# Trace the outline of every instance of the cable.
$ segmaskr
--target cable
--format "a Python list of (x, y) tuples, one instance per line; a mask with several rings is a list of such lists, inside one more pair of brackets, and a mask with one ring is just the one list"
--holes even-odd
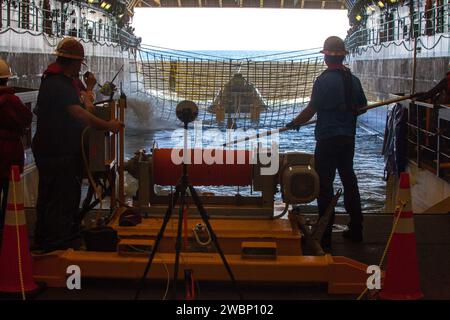
[(163, 262), (163, 265), (166, 271), (167, 276), (167, 280), (166, 289), (163, 297), (162, 300), (166, 300), (167, 295), (169, 290), (170, 284), (170, 274), (167, 266), (163, 259), (160, 260)]
[(16, 188), (14, 171), (11, 171), (12, 177), (13, 193), (14, 207), (16, 226), (17, 247), (18, 251), (18, 262), (19, 274), (20, 284), (21, 288), (22, 300), (26, 300), (25, 290), (24, 286), (23, 269), (22, 259), (21, 252), (21, 245), (19, 229), (19, 225), (17, 208), (18, 204), (17, 205)]
[[(169, 290), (170, 284), (170, 274), (167, 265), (164, 260), (160, 256), (161, 262), (162, 262), (166, 272), (167, 276), (166, 289), (163, 297), (162, 300), (166, 300), (167, 295)], [(150, 252), (136, 247), (132, 245), (128, 245), (128, 247), (129, 247), (136, 251), (148, 254), (152, 253)]]
[(206, 226), (204, 226), (204, 228), (208, 236), (208, 240), (203, 242), (204, 241), (201, 241), (197, 232), (197, 230), (203, 227), (203, 225), (199, 223), (195, 226), (194, 226), (192, 230), (196, 241), (200, 246), (204, 246), (205, 247), (211, 244), (212, 240), (211, 237), (210, 232)]
[(283, 213), (279, 213), (281, 214), (275, 216), (272, 218), (273, 220), (281, 218), (288, 212), (289, 204), (287, 203), (286, 202), (285, 207), (282, 212)]

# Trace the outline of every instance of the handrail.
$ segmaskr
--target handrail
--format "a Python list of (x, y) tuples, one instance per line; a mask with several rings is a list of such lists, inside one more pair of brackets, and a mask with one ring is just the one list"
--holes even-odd
[[(117, 25), (116, 23), (111, 23), (110, 19), (107, 19), (107, 24), (100, 20), (95, 21), (76, 15), (71, 15), (63, 13), (56, 9), (52, 10), (46, 10), (32, 2), (28, 2), (23, 0), (17, 0), (13, 3), (4, 1), (0, 9), (3, 13), (0, 20), (0, 34), (12, 29), (16, 31), (26, 30), (34, 33), (57, 37), (68, 36), (76, 37), (85, 42), (92, 42), (100, 44), (116, 43), (125, 49), (130, 47), (134, 48), (140, 45), (140, 39)], [(110, 14), (86, 5), (86, 9), (93, 10), (105, 16)]]
[[(389, 42), (399, 42), (397, 46), (403, 45), (407, 51), (413, 51), (413, 45), (406, 46), (406, 42), (412, 39), (422, 36), (428, 36), (449, 33), (449, 3), (429, 9), (413, 13), (413, 23), (411, 26), (411, 18), (409, 14), (405, 16), (399, 16), (394, 19), (392, 15), (387, 17), (384, 13), (383, 23), (376, 23), (376, 26), (371, 28), (360, 28), (356, 26), (350, 32), (346, 39), (346, 45), (349, 50), (354, 51), (363, 46), (375, 46), (384, 45)], [(422, 47), (429, 50), (434, 48), (428, 48), (422, 42)], [(381, 19), (377, 15), (375, 19)]]
[(448, 106), (440, 104), (438, 109), (427, 103), (417, 101), (407, 104), (408, 119), (407, 126), (407, 138), (408, 136), (407, 151), (408, 159), (424, 169), (428, 170), (439, 177), (449, 181), (450, 177), (446, 171), (450, 159), (446, 153), (448, 143), (445, 139), (445, 136), (442, 134), (447, 127), (449, 122), (446, 118), (441, 118), (441, 112), (445, 113), (446, 111), (450, 110)]

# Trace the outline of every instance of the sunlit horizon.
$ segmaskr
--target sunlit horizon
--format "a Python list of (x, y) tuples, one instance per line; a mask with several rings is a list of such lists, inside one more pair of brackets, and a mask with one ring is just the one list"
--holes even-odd
[(217, 50), (274, 51), (288, 51), (301, 50), (321, 47), (325, 39), (332, 34), (345, 38), (349, 26), (346, 10), (283, 9), (237, 8), (135, 8), (135, 13), (133, 21), (136, 36), (142, 37), (142, 44), (181, 50)]

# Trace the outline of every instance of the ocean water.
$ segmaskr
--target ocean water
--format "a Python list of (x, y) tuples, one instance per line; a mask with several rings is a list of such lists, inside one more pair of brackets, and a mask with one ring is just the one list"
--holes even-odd
[[(309, 57), (322, 56), (320, 53), (321, 48), (303, 49), (288, 51), (266, 50), (191, 50), (187, 51), (183, 50), (172, 49), (143, 45), (142, 48), (143, 52), (158, 53), (166, 56), (179, 56), (187, 58), (214, 59), (222, 60), (235, 59), (264, 60), (272, 60), (297, 59), (305, 56)], [(152, 53), (148, 56), (142, 56), (143, 59), (152, 59)]]
[(286, 58), (294, 56), (305, 55), (311, 55), (318, 54), (320, 50), (318, 47), (314, 49), (301, 50), (291, 51), (253, 51), (249, 50), (245, 51), (237, 50), (202, 50), (190, 51), (194, 54), (198, 54), (208, 56), (224, 58), (233, 59), (250, 59), (254, 60), (275, 58), (274, 59)]

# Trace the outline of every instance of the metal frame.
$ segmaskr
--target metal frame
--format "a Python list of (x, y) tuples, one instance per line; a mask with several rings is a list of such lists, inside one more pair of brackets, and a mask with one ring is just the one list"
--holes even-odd
[[(450, 163), (450, 155), (448, 155), (442, 150), (441, 146), (446, 140), (450, 141), (450, 137), (442, 132), (449, 127), (444, 125), (442, 121), (450, 122), (450, 107), (447, 105), (435, 105), (428, 103), (417, 101), (412, 102), (408, 100), (404, 105), (408, 110), (408, 151), (412, 148), (417, 148), (415, 159), (414, 160), (408, 152), (408, 159), (419, 167), (430, 171), (437, 176), (450, 182), (450, 177), (445, 176), (442, 172), (441, 168), (441, 164), (446, 163)], [(424, 111), (426, 119), (427, 117), (432, 125), (431, 121), (435, 120), (435, 131), (429, 131), (432, 129), (423, 126), (422, 121)], [(429, 161), (424, 160), (423, 152), (433, 153), (432, 162), (436, 162), (430, 164)], [(409, 138), (411, 132), (415, 132), (415, 141)], [(433, 143), (429, 143), (429, 139), (436, 139), (434, 148)], [(424, 139), (426, 142), (422, 143)]]
[[(257, 165), (253, 165), (253, 184), (254, 190), (262, 192), (261, 196), (247, 197), (238, 195), (234, 196), (199, 196), (207, 211), (212, 216), (240, 218), (269, 218), (273, 217), (274, 207), (275, 186), (276, 182), (274, 176), (263, 176), (259, 174), (261, 168)], [(151, 172), (153, 172), (153, 162), (149, 162), (139, 161), (139, 172), (142, 173), (139, 180), (139, 190), (148, 190), (149, 195), (147, 199), (147, 192), (139, 192), (140, 211), (151, 215), (160, 216), (164, 214), (167, 208), (167, 204), (171, 201), (170, 195), (158, 195), (155, 191), (155, 185), (152, 174), (148, 174), (148, 166), (151, 166)], [(193, 207), (193, 201), (189, 197), (186, 202)], [(152, 204), (148, 208), (148, 202)]]
[[(22, 0), (15, 0), (16, 7), (10, 5), (10, 1), (4, 1), (5, 6), (0, 5), (0, 30), (8, 28), (27, 30), (34, 32), (39, 32), (58, 37), (67, 36), (73, 36), (87, 41), (119, 43), (119, 44), (131, 47), (137, 47), (139, 39), (114, 23), (102, 23), (98, 21), (89, 20), (79, 16), (72, 16), (62, 13), (61, 10), (65, 4), (61, 3), (60, 11), (57, 15), (55, 10), (47, 10), (38, 5), (34, 2), (26, 2)], [(113, 21), (114, 17), (109, 13), (98, 8), (85, 5), (84, 6), (89, 9), (109, 17), (108, 21)], [(71, 29), (65, 27), (66, 23), (69, 19), (75, 19), (75, 32)], [(25, 15), (23, 15), (24, 8), (28, 8)], [(79, 7), (83, 6), (82, 2)]]

